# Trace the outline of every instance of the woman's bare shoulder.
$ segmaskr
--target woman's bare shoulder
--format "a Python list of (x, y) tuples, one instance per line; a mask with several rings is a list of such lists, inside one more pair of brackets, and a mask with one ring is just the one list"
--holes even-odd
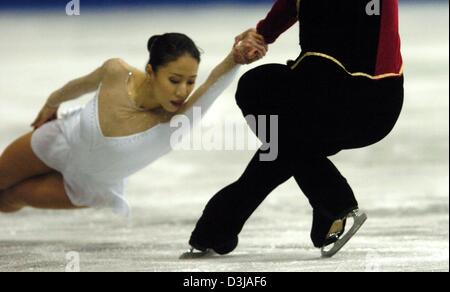
[(114, 59), (109, 59), (105, 61), (102, 67), (103, 71), (103, 83), (108, 82), (108, 80), (112, 80), (113, 81), (123, 77), (126, 73), (126, 70), (122, 63), (121, 59), (117, 58), (112, 58)]
[(139, 70), (130, 65), (122, 59), (120, 58), (111, 58), (104, 62), (103, 67), (104, 72), (104, 76), (107, 78), (115, 78), (117, 77), (122, 78), (130, 73), (137, 75), (141, 73)]
[[(126, 101), (130, 98), (130, 84), (133, 83), (136, 76), (140, 76), (142, 73), (139, 72), (139, 70), (133, 67), (120, 58), (113, 58), (106, 60), (103, 66), (104, 70), (104, 75), (102, 81), (102, 95), (101, 100), (111, 102), (117, 102), (121, 103), (124, 101), (128, 103), (130, 102)], [(130, 77), (130, 72), (132, 73)]]

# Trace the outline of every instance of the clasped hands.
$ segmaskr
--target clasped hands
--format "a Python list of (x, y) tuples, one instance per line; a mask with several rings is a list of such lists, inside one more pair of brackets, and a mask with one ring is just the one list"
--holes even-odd
[(252, 28), (247, 30), (236, 37), (233, 47), (233, 53), (234, 61), (239, 64), (250, 64), (264, 57), (268, 50), (268, 46), (265, 41), (263, 36), (258, 33), (256, 29)]

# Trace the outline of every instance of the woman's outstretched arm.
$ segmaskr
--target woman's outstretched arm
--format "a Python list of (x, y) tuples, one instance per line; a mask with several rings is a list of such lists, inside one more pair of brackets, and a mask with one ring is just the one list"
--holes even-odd
[[(187, 101), (179, 111), (174, 114), (178, 116), (170, 120), (169, 133), (172, 134), (171, 141), (180, 141), (180, 138), (189, 132), (196, 125), (217, 99), (235, 79), (239, 70), (241, 64), (248, 64), (248, 60), (241, 58), (241, 50), (250, 49), (254, 48), (253, 42), (259, 42), (251, 35), (241, 41), (239, 45), (236, 44), (233, 49), (225, 58), (225, 59), (214, 68), (205, 82), (191, 95)], [(256, 57), (251, 60), (256, 61), (264, 56), (266, 52), (266, 48), (263, 44), (257, 51)]]
[[(227, 75), (241, 64), (248, 64), (258, 60), (265, 56), (267, 51), (267, 47), (262, 36), (258, 34), (255, 31), (251, 33), (246, 33), (240, 41), (235, 43), (232, 50), (225, 58), (225, 59), (214, 68), (205, 82), (192, 94), (184, 105), (176, 114), (182, 114), (195, 105), (202, 96), (205, 96), (209, 89), (215, 85), (221, 79), (226, 79)], [(250, 61), (242, 57), (243, 51), (251, 52), (253, 55)]]
[(234, 68), (238, 66), (233, 57), (233, 53), (231, 51), (225, 59), (212, 70), (209, 76), (205, 82), (189, 97), (187, 101), (179, 111), (177, 114), (182, 114), (195, 105), (201, 97), (205, 95), (209, 88), (215, 84), (221, 77), (225, 75), (229, 72)]

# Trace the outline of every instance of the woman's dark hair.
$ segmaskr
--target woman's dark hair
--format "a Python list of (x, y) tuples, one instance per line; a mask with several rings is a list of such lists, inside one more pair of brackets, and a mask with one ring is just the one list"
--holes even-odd
[(165, 34), (152, 36), (149, 40), (147, 46), (150, 56), (148, 64), (150, 64), (155, 72), (159, 69), (158, 68), (176, 60), (183, 55), (188, 54), (195, 59), (200, 63), (200, 51), (192, 40), (187, 36), (183, 34), (177, 33), (167, 33)]

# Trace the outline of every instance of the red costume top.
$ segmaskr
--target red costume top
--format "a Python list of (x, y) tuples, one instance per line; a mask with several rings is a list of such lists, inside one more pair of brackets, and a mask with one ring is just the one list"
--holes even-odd
[(398, 16), (398, 0), (347, 0), (343, 1), (329, 0), (277, 0), (265, 19), (261, 20), (257, 26), (258, 32), (263, 35), (267, 43), (272, 43), (284, 32), (298, 21), (300, 25), (300, 42), (302, 53), (294, 66), (294, 68), (305, 58), (309, 56), (317, 56), (330, 59), (354, 76), (364, 76), (374, 79), (397, 76), (401, 75), (403, 63), (400, 48), (400, 44)]

